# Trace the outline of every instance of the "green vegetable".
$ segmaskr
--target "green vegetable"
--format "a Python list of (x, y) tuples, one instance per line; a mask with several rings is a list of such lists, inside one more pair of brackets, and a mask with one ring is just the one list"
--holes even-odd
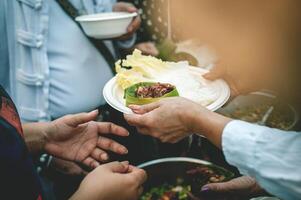
[(160, 97), (154, 98), (149, 98), (151, 97), (145, 98), (137, 97), (137, 93), (136, 95), (137, 90), (140, 86), (144, 87), (153, 85), (158, 83), (152, 82), (142, 82), (133, 85), (127, 88), (124, 93), (124, 97), (126, 101), (126, 106), (131, 105), (142, 105), (152, 103), (160, 100), (164, 98), (171, 97), (179, 96), (179, 94), (176, 88)]

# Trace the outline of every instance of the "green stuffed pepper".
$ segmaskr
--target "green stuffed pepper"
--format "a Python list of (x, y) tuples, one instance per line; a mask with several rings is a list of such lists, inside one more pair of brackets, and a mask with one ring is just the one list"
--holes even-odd
[(133, 85), (125, 89), (124, 97), (126, 101), (126, 106), (131, 105), (142, 105), (151, 103), (162, 99), (168, 97), (172, 97), (179, 96), (179, 94), (175, 86), (166, 83), (146, 82), (142, 82)]

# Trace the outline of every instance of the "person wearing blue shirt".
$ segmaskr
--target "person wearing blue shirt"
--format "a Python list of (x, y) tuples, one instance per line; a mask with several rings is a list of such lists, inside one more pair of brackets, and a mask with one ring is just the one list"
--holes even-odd
[[(65, 12), (57, 1), (46, 1), (30, 0), (26, 1), (18, 0), (6, 0), (1, 2), (0, 12), (4, 14), (5, 19), (1, 23), (5, 23), (1, 38), (6, 41), (7, 51), (9, 55), (8, 65), (1, 67), (1, 75), (6, 73), (6, 76), (1, 77), (1, 81), (16, 103), (20, 113), (22, 121), (48, 121), (59, 117), (68, 114), (92, 110), (106, 103), (102, 95), (102, 90), (105, 84), (113, 75), (110, 65), (89, 40), (80, 28)], [(117, 3), (113, 0), (90, 0), (86, 1), (74, 0), (70, 0), (70, 3), (77, 9), (79, 13), (90, 14), (102, 12), (119, 11), (126, 11), (135, 12), (136, 10), (131, 4), (121, 3)], [(136, 37), (132, 37), (128, 40), (117, 40), (113, 43), (110, 39), (104, 42), (107, 47), (117, 61), (114, 45), (126, 48), (131, 47), (134, 43)], [(128, 36), (133, 34), (139, 26), (140, 19), (136, 18), (129, 27), (130, 33)], [(1, 60), (7, 60), (5, 54), (1, 54)]]

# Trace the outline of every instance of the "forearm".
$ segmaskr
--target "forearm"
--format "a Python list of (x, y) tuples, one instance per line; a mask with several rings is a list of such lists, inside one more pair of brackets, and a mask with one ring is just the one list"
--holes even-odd
[(301, 152), (301, 134), (297, 132), (293, 132), (283, 131), (236, 120), (228, 124), (223, 131), (223, 152), (228, 163), (237, 167), (241, 173), (256, 178), (256, 180), (265, 190), (274, 195), (281, 197), (281, 199), (297, 199), (301, 194), (301, 187), (300, 189), (301, 178), (296, 175), (301, 174), (300, 166), (301, 160), (300, 154)]
[(198, 115), (195, 115), (193, 120), (194, 126), (194, 133), (205, 136), (206, 138), (216, 146), (221, 149), (222, 147), (222, 135), (223, 131), (226, 126), (232, 119), (228, 118), (216, 113), (212, 112), (208, 110), (204, 109), (200, 110)]
[(24, 134), (24, 139), (27, 146), (30, 152), (34, 154), (41, 153), (44, 151), (44, 147), (46, 143), (46, 135), (45, 130), (46, 130), (49, 123), (45, 122), (42, 123), (31, 123), (23, 124), (22, 126)]

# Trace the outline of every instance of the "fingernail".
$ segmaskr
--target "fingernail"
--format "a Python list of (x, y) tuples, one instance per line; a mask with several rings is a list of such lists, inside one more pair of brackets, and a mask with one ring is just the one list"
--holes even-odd
[(128, 153), (128, 149), (124, 147), (121, 149), (121, 151), (122, 153), (127, 154)]
[(201, 192), (209, 192), (210, 190), (210, 188), (206, 186), (205, 186), (201, 188)]
[(129, 161), (122, 161), (122, 164), (129, 165)]
[(102, 160), (108, 160), (108, 155), (106, 154), (102, 154), (101, 156)]
[(137, 105), (129, 105), (129, 108), (135, 110), (139, 109), (141, 107)]
[(96, 109), (94, 110), (89, 113), (94, 114), (98, 113), (98, 109)]

